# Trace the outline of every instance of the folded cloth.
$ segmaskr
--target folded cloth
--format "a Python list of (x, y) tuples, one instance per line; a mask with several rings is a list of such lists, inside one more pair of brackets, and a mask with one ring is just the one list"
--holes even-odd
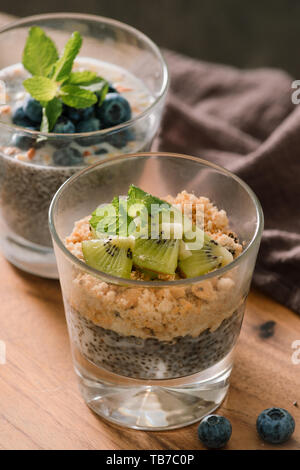
[(294, 105), (291, 100), (293, 79), (285, 72), (271, 69), (241, 70), (226, 66), (200, 62), (165, 50), (165, 55), (171, 75), (171, 85), (160, 133), (155, 145), (155, 149), (198, 156), (218, 164), (230, 170), (247, 182), (257, 195), (262, 205), (265, 217), (265, 229), (254, 275), (254, 284), (278, 301), (300, 314), (300, 113), (300, 106)]

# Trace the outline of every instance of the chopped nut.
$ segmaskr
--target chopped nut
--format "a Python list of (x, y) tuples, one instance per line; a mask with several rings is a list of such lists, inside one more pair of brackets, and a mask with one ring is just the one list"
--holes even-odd
[(32, 146), (27, 152), (27, 156), (29, 160), (32, 160), (34, 158), (36, 151)]

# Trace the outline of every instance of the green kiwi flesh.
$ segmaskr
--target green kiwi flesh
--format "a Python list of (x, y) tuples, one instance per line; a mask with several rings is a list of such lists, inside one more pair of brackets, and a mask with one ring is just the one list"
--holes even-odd
[(180, 251), (178, 267), (180, 272), (183, 277), (188, 278), (197, 277), (205, 274), (211, 271), (226, 265), (233, 260), (232, 254), (225, 248), (221, 246), (214, 240), (205, 233), (202, 248), (198, 250), (190, 250), (185, 247), (181, 247)]
[(174, 275), (177, 267), (178, 259), (179, 244), (180, 240), (151, 239), (146, 239), (140, 238), (136, 240), (133, 255), (133, 261), (134, 265), (141, 269), (158, 273)]
[[(89, 222), (92, 234), (95, 239), (82, 242), (82, 249), (85, 261), (90, 266), (100, 271), (123, 278), (130, 278), (133, 265), (151, 279), (157, 279), (159, 274), (174, 275), (176, 271), (180, 271), (181, 276), (187, 278), (197, 277), (224, 266), (232, 261), (233, 257), (229, 251), (220, 245), (182, 213), (179, 209), (131, 184), (127, 197), (115, 197), (112, 202), (94, 211)], [(159, 238), (153, 238), (153, 229)]]
[(132, 258), (132, 252), (135, 240), (131, 237), (125, 238), (119, 238), (98, 239), (83, 241), (82, 244), (82, 250), (85, 261), (90, 267), (109, 274), (123, 278), (130, 278), (133, 263)]

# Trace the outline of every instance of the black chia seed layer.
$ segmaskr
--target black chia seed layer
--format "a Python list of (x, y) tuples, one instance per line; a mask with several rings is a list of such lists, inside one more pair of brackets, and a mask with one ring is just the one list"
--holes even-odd
[(111, 330), (100, 327), (81, 315), (72, 308), (68, 307), (68, 322), (72, 340), (85, 358), (96, 365), (109, 371), (124, 376), (140, 379), (168, 379), (188, 376), (202, 371), (216, 364), (228, 354), (237, 340), (240, 330), (243, 317), (244, 307), (243, 305), (228, 318), (224, 320), (216, 330), (212, 332), (208, 329), (202, 332), (198, 337), (194, 338), (188, 335), (183, 337), (176, 337), (172, 342), (162, 341), (156, 338), (149, 338), (145, 339), (133, 336), (123, 336)]
[(48, 227), (48, 211), (51, 200), (53, 196), (60, 186), (73, 174), (79, 170), (75, 168), (43, 167), (36, 165), (28, 165), (13, 158), (0, 155), (0, 193), (1, 215), (9, 229), (14, 233), (30, 242), (48, 247), (52, 246), (50, 234)]

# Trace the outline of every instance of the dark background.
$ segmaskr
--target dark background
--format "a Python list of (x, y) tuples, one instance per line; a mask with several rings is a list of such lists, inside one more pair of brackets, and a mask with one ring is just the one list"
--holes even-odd
[(90, 13), (111, 17), (123, 21), (136, 27), (151, 37), (158, 45), (172, 49), (203, 60), (232, 64), (241, 67), (272, 66), (283, 68), (295, 76), (300, 73), (300, 0), (168, 0), (12, 0), (8, 1), (0, 0), (0, 11), (20, 16), (26, 16), (39, 13), (67, 11)]

